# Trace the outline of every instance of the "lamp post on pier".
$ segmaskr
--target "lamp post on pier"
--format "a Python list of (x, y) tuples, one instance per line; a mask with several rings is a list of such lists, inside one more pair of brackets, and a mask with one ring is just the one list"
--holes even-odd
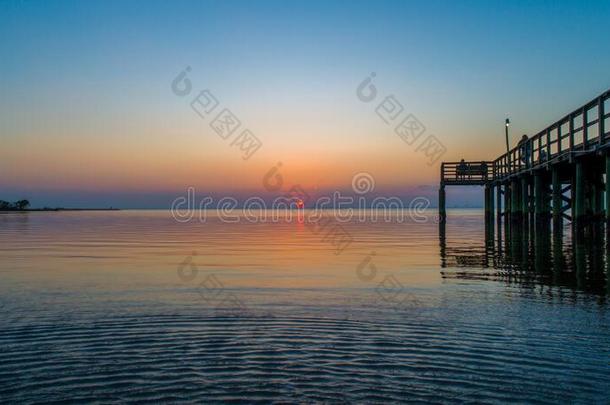
[(508, 153), (510, 149), (509, 144), (509, 136), (508, 131), (510, 123), (510, 122), (509, 118), (506, 118), (505, 123), (505, 131), (506, 145), (507, 153)]

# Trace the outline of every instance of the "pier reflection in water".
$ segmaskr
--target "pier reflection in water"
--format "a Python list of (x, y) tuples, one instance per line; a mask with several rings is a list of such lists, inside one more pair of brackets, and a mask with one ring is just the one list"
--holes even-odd
[[(606, 242), (604, 225), (599, 223), (590, 224), (575, 232), (568, 223), (561, 228), (554, 228), (537, 225), (528, 219), (495, 229), (492, 225), (485, 228), (485, 241), (478, 243), (469, 239), (448, 241), (448, 234), (452, 227), (445, 222), (439, 223), (440, 256), (443, 278), (502, 280), (522, 286), (533, 285), (564, 287), (574, 290), (596, 294), (604, 303), (610, 294), (610, 247)], [(456, 225), (454, 231), (459, 232)]]

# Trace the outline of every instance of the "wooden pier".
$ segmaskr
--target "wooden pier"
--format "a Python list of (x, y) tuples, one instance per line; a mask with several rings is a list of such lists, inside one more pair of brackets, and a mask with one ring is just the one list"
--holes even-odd
[(492, 161), (445, 162), (441, 165), (439, 197), (439, 215), (442, 224), (446, 221), (446, 201), (445, 188), (451, 185), (484, 187), (486, 231), (494, 235), (494, 227), (505, 230), (506, 239), (510, 238), (511, 230), (522, 234), (524, 227), (534, 229), (536, 233), (547, 233), (551, 228), (559, 232), (568, 222), (572, 224), (572, 230), (577, 231), (589, 224), (599, 224), (610, 220), (610, 133), (608, 129), (610, 122), (609, 90), (560, 119), (535, 135), (520, 143), (507, 153)]

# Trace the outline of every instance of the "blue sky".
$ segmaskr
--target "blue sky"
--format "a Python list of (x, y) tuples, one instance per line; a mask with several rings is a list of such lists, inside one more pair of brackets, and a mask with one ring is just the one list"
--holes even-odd
[[(446, 159), (493, 159), (504, 149), (502, 121), (510, 115), (514, 141), (522, 133), (534, 133), (610, 87), (610, 48), (607, 29), (610, 15), (610, 2), (380, 1), (190, 1), (0, 1), (0, 137), (5, 145), (0, 152), (0, 199), (30, 198), (36, 205), (93, 205), (97, 203), (125, 207), (167, 207), (169, 197), (194, 184), (207, 191), (223, 192), (218, 183), (230, 183), (232, 191), (253, 189), (258, 177), (279, 159), (292, 164), (295, 181), (322, 188), (347, 186), (352, 171), (373, 172), (379, 184), (395, 193), (435, 185), (439, 166), (427, 167), (378, 120), (371, 106), (361, 104), (354, 95), (355, 87), (371, 72), (377, 73), (377, 86), (386, 94), (393, 94), (447, 145)], [(193, 68), (192, 78), (197, 88), (209, 88), (264, 140), (265, 152), (248, 166), (231, 156), (228, 148), (195, 119), (187, 104), (169, 92), (169, 82), (187, 65)], [(311, 175), (315, 165), (329, 167), (332, 173)], [(201, 177), (202, 170), (224, 181), (210, 182)]]

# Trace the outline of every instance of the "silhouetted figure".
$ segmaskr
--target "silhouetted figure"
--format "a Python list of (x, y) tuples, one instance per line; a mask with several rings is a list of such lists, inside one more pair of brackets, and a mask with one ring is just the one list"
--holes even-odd
[(521, 159), (523, 163), (524, 163), (526, 167), (529, 167), (530, 158), (531, 154), (531, 144), (530, 144), (528, 136), (524, 134), (518, 144), (520, 148)]
[(456, 178), (464, 179), (466, 173), (467, 167), (467, 165), (464, 159), (461, 159), (461, 160), (458, 166), (456, 174)]

